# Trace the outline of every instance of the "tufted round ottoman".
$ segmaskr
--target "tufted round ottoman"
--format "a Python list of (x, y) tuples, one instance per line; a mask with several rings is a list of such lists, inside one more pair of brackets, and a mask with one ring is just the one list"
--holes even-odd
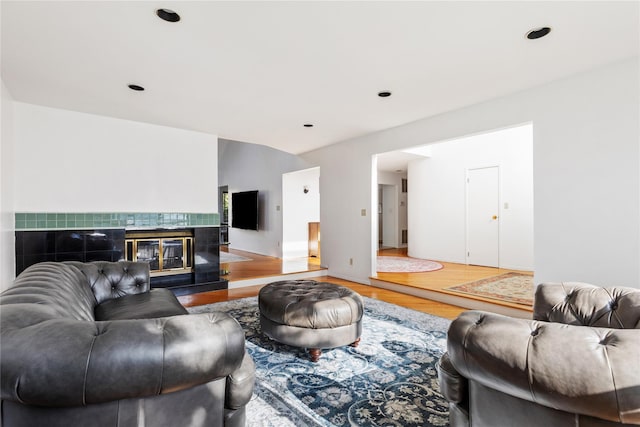
[(292, 280), (271, 283), (262, 288), (259, 293), (260, 324), (263, 332), (272, 339), (285, 344), (308, 349), (312, 361), (317, 361), (321, 354), (321, 349), (333, 348), (345, 345), (357, 346), (362, 332), (363, 300), (359, 294), (348, 288), (325, 282), (318, 282), (310, 280)]

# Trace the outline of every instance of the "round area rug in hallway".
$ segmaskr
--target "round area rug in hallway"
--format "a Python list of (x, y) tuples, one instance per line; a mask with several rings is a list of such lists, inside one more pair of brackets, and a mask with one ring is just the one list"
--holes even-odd
[(417, 272), (426, 272), (439, 270), (443, 268), (443, 265), (437, 262), (428, 260), (406, 257), (378, 256), (377, 259), (377, 272), (400, 272), (404, 273)]

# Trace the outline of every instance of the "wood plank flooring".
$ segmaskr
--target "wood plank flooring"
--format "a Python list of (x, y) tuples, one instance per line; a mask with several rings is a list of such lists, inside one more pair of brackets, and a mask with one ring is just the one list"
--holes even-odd
[[(440, 270), (420, 273), (384, 273), (378, 272), (375, 279), (399, 285), (443, 293), (455, 296), (462, 296), (466, 298), (480, 301), (495, 302), (494, 300), (471, 295), (467, 295), (451, 291), (446, 290), (446, 288), (457, 285), (497, 276), (510, 272), (515, 272), (528, 275), (534, 275), (529, 271), (523, 271), (452, 263), (437, 261), (443, 264), (444, 268)], [(378, 251), (378, 255), (383, 256), (407, 256), (407, 250), (406, 249), (385, 249)], [(514, 308), (520, 310), (531, 311), (531, 306), (501, 301), (500, 304), (506, 307)]]
[[(328, 276), (321, 276), (313, 279), (319, 281), (325, 281), (348, 287), (359, 293), (360, 295), (384, 301), (426, 313), (450, 319), (456, 318), (459, 314), (467, 309), (451, 305), (425, 299), (401, 293), (352, 282)], [(251, 286), (233, 289), (206, 292), (182, 296), (177, 299), (186, 307), (233, 300), (253, 296), (257, 296), (259, 291), (264, 285)]]
[(221, 246), (221, 251), (229, 252), (250, 259), (250, 261), (245, 261), (226, 263), (220, 263), (220, 269), (229, 273), (222, 277), (230, 282), (261, 277), (277, 276), (292, 273), (324, 270), (320, 265), (320, 258), (302, 258), (290, 260), (284, 260), (249, 252), (231, 249), (225, 246)]
[[(252, 259), (248, 261), (221, 264), (221, 269), (229, 272), (224, 277), (231, 282), (251, 278), (277, 276), (306, 271), (319, 271), (323, 269), (318, 258), (305, 258), (289, 261), (223, 247), (223, 250)], [(435, 288), (441, 288), (497, 275), (511, 270), (506, 270), (446, 263), (445, 268), (439, 271), (426, 273), (378, 273), (377, 277), (382, 280), (387, 280), (412, 286), (431, 286)], [(467, 309), (452, 305), (413, 296), (407, 294), (360, 284), (328, 276), (321, 276), (313, 279), (320, 281), (327, 281), (349, 287), (364, 296), (378, 299), (412, 309), (451, 319)], [(200, 305), (242, 298), (257, 295), (262, 285), (253, 286), (181, 296), (179, 299), (184, 306)], [(380, 255), (406, 256), (406, 250), (381, 250)]]

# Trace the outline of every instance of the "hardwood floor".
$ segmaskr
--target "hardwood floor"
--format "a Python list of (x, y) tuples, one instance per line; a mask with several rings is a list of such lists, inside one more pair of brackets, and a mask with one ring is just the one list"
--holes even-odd
[[(421, 273), (384, 273), (378, 272), (375, 278), (382, 281), (409, 287), (451, 295), (457, 297), (463, 297), (480, 301), (496, 303), (496, 301), (485, 298), (461, 294), (454, 291), (450, 291), (445, 288), (457, 285), (497, 276), (510, 272), (516, 272), (522, 274), (533, 275), (533, 272), (461, 264), (444, 262), (440, 262), (445, 267), (441, 270)], [(407, 256), (407, 249), (383, 249), (377, 252), (379, 256)], [(531, 311), (531, 306), (501, 301), (499, 305), (525, 311)]]
[(220, 250), (242, 256), (251, 260), (249, 261), (233, 262), (220, 264), (220, 269), (228, 273), (222, 277), (230, 282), (238, 281), (260, 277), (278, 276), (293, 273), (325, 270), (320, 265), (320, 258), (302, 258), (290, 260), (284, 260), (254, 253), (231, 249), (222, 245)]
[[(384, 281), (398, 285), (432, 291), (448, 293), (444, 288), (458, 284), (469, 282), (499, 275), (513, 270), (448, 263), (443, 262), (444, 268), (438, 271), (423, 273), (378, 273), (373, 279)], [(237, 282), (258, 277), (263, 278), (277, 277), (297, 273), (323, 271), (320, 258), (303, 258), (292, 260), (283, 260), (258, 254), (222, 247), (223, 251), (246, 257), (251, 261), (223, 263), (219, 267), (228, 274), (222, 276), (230, 282)], [(458, 306), (388, 289), (356, 283), (325, 275), (319, 275), (312, 280), (326, 281), (349, 287), (364, 296), (377, 299), (419, 311), (451, 319), (468, 309)], [(193, 294), (179, 297), (180, 302), (185, 306), (201, 305), (248, 297), (257, 295), (264, 284)], [(407, 256), (407, 249), (382, 249), (377, 253), (382, 256)], [(505, 304), (521, 310), (530, 311), (531, 307), (507, 303)], [(466, 298), (475, 298), (460, 294)]]
[[(325, 281), (348, 287), (359, 293), (360, 295), (380, 300), (423, 312), (450, 319), (453, 319), (467, 309), (421, 298), (393, 291), (356, 283), (328, 276), (321, 276), (313, 279), (319, 281)], [(259, 291), (264, 285), (256, 285), (247, 287), (232, 289), (206, 292), (178, 297), (179, 301), (186, 307), (233, 300), (253, 296), (257, 296)]]
[[(252, 278), (277, 276), (306, 271), (319, 271), (323, 269), (318, 258), (303, 258), (289, 261), (248, 252), (240, 251), (223, 247), (222, 250), (252, 259), (250, 261), (234, 262), (221, 264), (221, 269), (229, 272), (223, 277), (230, 281), (239, 281)], [(325, 275), (312, 278), (319, 281), (326, 281), (349, 287), (364, 296), (377, 299), (419, 311), (451, 319), (467, 309), (452, 305), (438, 302), (401, 293), (331, 277)], [(256, 296), (263, 285), (245, 287), (187, 295), (179, 297), (180, 302), (187, 307)]]

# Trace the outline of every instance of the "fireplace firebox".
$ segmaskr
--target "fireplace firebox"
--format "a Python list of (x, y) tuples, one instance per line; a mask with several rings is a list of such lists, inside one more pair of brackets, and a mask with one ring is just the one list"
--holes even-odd
[(125, 238), (125, 259), (132, 261), (141, 261), (149, 263), (151, 277), (191, 273), (193, 269), (193, 253), (194, 249), (193, 240), (193, 234), (189, 231), (171, 231), (161, 232), (156, 231), (147, 231), (127, 232)]

